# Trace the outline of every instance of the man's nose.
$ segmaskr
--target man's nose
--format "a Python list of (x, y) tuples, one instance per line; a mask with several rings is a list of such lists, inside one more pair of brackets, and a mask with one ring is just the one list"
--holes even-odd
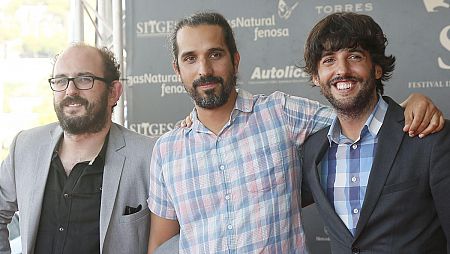
[(67, 96), (68, 95), (70, 96), (79, 94), (79, 90), (75, 85), (74, 81), (73, 80), (69, 80), (71, 81), (68, 81), (68, 85), (66, 91), (65, 91)]
[(337, 60), (335, 70), (336, 75), (342, 76), (346, 76), (348, 74), (349, 70), (349, 65), (347, 61), (342, 59), (341, 60)]
[(201, 76), (208, 76), (212, 75), (213, 71), (212, 65), (210, 61), (208, 59), (204, 59), (202, 60), (201, 60), (199, 65), (198, 74)]

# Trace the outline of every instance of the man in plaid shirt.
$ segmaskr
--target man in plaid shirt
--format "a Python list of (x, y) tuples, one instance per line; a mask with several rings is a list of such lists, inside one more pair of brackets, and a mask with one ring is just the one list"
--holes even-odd
[(175, 72), (179, 74), (187, 91), (195, 102), (195, 107), (191, 114), (193, 123), (191, 127), (174, 129), (161, 137), (154, 148), (151, 166), (150, 195), (147, 203), (152, 212), (149, 245), (149, 253), (168, 239), (180, 231), (179, 253), (306, 253), (304, 233), (302, 227), (299, 183), (301, 179), (299, 156), (297, 150), (308, 136), (330, 124), (333, 114), (332, 110), (313, 101), (276, 92), (268, 96), (254, 96), (243, 90), (236, 91), (236, 78), (240, 57), (236, 47), (231, 28), (224, 17), (216, 13), (199, 13), (182, 20), (176, 25), (171, 39)]

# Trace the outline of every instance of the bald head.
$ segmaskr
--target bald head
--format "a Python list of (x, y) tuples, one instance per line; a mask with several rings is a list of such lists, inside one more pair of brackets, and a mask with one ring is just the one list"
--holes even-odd
[(104, 69), (102, 59), (100, 54), (96, 48), (89, 46), (72, 46), (64, 50), (61, 54), (57, 56), (53, 69), (53, 76), (56, 77), (62, 76), (73, 77), (85, 75), (91, 75), (100, 77), (104, 77)]
[(58, 74), (59, 69), (62, 63), (66, 67), (70, 67), (68, 65), (80, 73), (84, 71), (96, 70), (95, 76), (103, 77), (107, 80), (109, 84), (113, 81), (120, 79), (120, 66), (111, 51), (105, 47), (101, 48), (97, 48), (83, 43), (78, 43), (67, 48), (57, 56), (55, 58), (53, 69), (53, 77)]

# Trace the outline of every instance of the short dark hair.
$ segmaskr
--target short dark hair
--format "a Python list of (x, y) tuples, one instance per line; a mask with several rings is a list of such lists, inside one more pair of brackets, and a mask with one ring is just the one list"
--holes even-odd
[(234, 55), (237, 51), (237, 48), (235, 40), (232, 29), (227, 20), (221, 14), (214, 12), (199, 12), (184, 18), (178, 21), (175, 26), (173, 31), (169, 37), (169, 41), (171, 48), (173, 60), (177, 68), (179, 68), (178, 57), (179, 50), (177, 42), (177, 34), (179, 30), (186, 26), (195, 27), (201, 25), (217, 25), (221, 27), (223, 32), (224, 39), (227, 47), (230, 53), (232, 62), (234, 66)]
[(119, 80), (121, 75), (120, 70), (120, 65), (115, 57), (113, 52), (106, 47), (101, 47), (103, 48), (98, 48), (98, 52), (100, 53), (102, 59), (104, 71), (104, 78), (110, 83), (113, 81)]
[(337, 51), (343, 49), (353, 49), (360, 48), (369, 52), (372, 62), (382, 68), (382, 75), (381, 80), (376, 80), (376, 89), (379, 94), (383, 94), (384, 90), (382, 81), (386, 81), (390, 79), (395, 66), (395, 57), (391, 55), (385, 56), (385, 49), (387, 45), (387, 40), (381, 28), (371, 17), (367, 15), (348, 12), (340, 12), (329, 15), (317, 23), (310, 32), (305, 45), (304, 55), (305, 65), (303, 68), (311, 77), (318, 74), (318, 63), (322, 57), (323, 51)]
[[(102, 47), (100, 48), (92, 46), (89, 45), (81, 42), (77, 43), (73, 43), (70, 47), (80, 47), (91, 48), (95, 50), (100, 54), (102, 61), (103, 67), (104, 77), (107, 81), (108, 89), (111, 85), (113, 81), (121, 79), (120, 78), (121, 73), (120, 70), (120, 65), (115, 57), (113, 52), (106, 47)], [(53, 62), (53, 71), (58, 58), (60, 54), (57, 54), (54, 59)]]

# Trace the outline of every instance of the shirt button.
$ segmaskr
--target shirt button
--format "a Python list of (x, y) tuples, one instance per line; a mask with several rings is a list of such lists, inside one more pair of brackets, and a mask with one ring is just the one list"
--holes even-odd
[(230, 199), (230, 195), (228, 193), (226, 196), (225, 194), (225, 199), (228, 200)]
[(227, 227), (230, 231), (233, 227), (230, 223)]
[(353, 213), (356, 214), (360, 211), (356, 208), (354, 210), (353, 208)]
[(64, 193), (63, 197), (64, 195), (64, 198), (68, 199), (66, 198), (69, 198), (69, 194), (68, 193)]
[(64, 229), (63, 227), (59, 227), (59, 229), (57, 229), (61, 232), (65, 230)]
[(358, 146), (355, 144), (353, 144), (352, 147), (354, 149), (356, 149)]
[(224, 170), (225, 168), (225, 166), (223, 165), (221, 165), (219, 166), (220, 170)]
[(355, 176), (354, 175), (351, 179), (351, 180), (354, 184), (357, 180), (357, 177)]

